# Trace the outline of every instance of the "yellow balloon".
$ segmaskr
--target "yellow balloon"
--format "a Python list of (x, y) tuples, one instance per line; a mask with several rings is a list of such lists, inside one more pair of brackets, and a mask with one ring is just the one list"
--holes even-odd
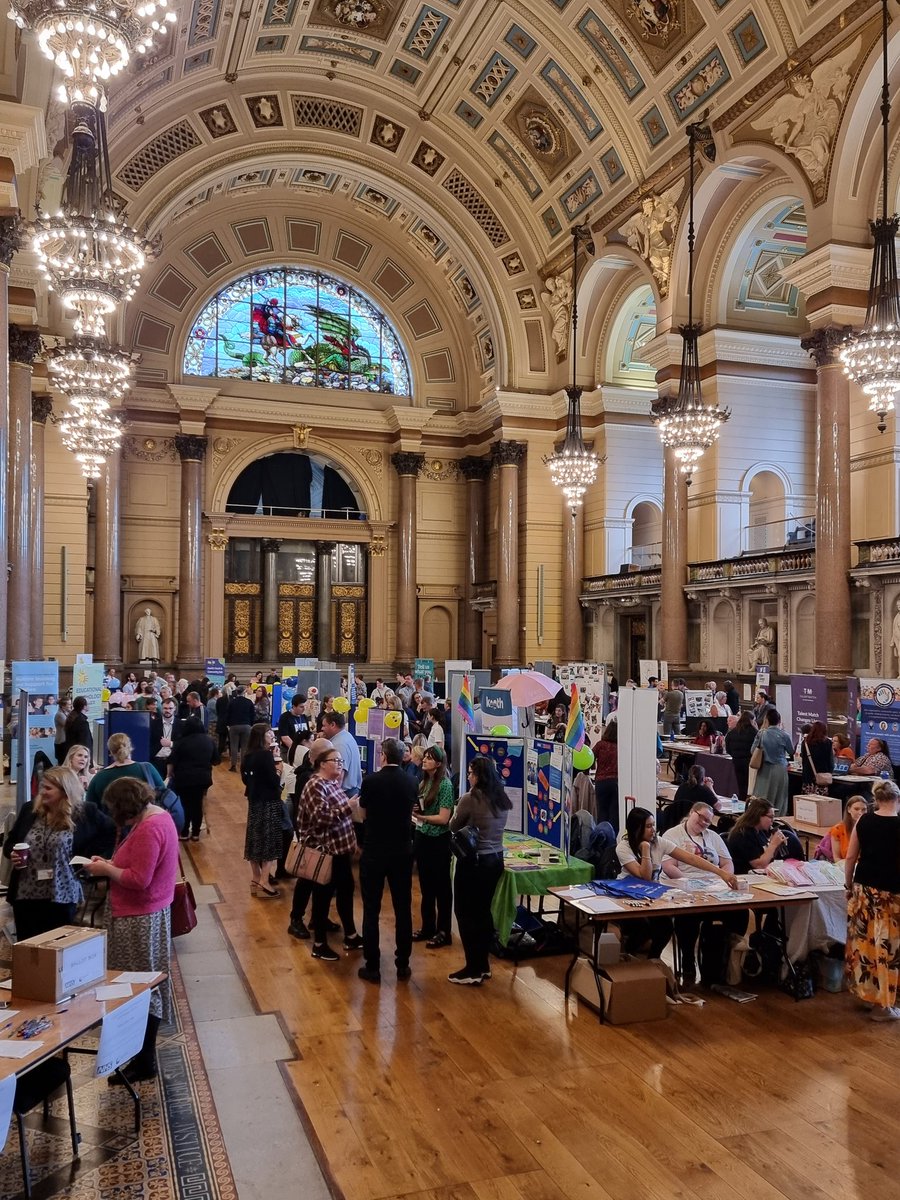
[(340, 696), (333, 700), (332, 706), (333, 711), (344, 714), (350, 711), (351, 706), (349, 701), (346, 697)]
[(402, 722), (402, 713), (393, 710), (387, 712), (385, 715), (384, 722), (385, 726), (392, 729), (396, 729), (400, 727)]
[(364, 712), (366, 712), (375, 706), (375, 701), (368, 697), (364, 697), (358, 701), (358, 708)]
[(353, 713), (353, 718), (357, 725), (363, 724), (367, 724), (367, 712), (360, 707), (362, 706), (357, 706)]

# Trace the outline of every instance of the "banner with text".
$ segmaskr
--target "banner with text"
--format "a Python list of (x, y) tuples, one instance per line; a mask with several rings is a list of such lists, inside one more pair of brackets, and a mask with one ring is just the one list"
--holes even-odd
[(873, 737), (881, 739), (887, 744), (889, 757), (894, 765), (900, 764), (900, 680), (882, 680), (861, 678), (859, 682), (860, 696), (860, 749), (864, 754), (867, 741)]
[(813, 724), (818, 721), (827, 725), (827, 683), (825, 679), (815, 675), (790, 675), (793, 722), (792, 726), (794, 743), (796, 747), (800, 731), (804, 725)]

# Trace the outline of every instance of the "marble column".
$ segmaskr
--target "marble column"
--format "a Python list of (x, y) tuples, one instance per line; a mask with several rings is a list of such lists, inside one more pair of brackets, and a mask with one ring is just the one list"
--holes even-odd
[(8, 455), (5, 466), (9, 515), (7, 545), (9, 572), (6, 621), (7, 633), (7, 652), (9, 660), (28, 660), (30, 653), (30, 634), (35, 603), (41, 600), (33, 595), (31, 540), (32, 534), (31, 473), (32, 443), (32, 407), (31, 386), (33, 361), (40, 349), (40, 337), (38, 331), (9, 324), (9, 434)]
[(20, 223), (17, 216), (0, 216), (0, 660), (8, 661), (7, 645), (8, 575), (9, 498), (6, 466), (9, 452), (9, 385), (8, 324), (9, 312), (8, 297), (9, 269), (12, 257), (20, 245)]
[(396, 659), (399, 666), (406, 670), (411, 670), (418, 651), (417, 572), (417, 510), (416, 483), (418, 474), (424, 463), (424, 454), (398, 452), (391, 455), (391, 461), (399, 477), (398, 516), (398, 563), (396, 637)]
[(502, 440), (494, 444), (494, 460), (497, 465), (499, 477), (498, 500), (498, 546), (496, 588), (497, 626), (496, 652), (494, 665), (500, 668), (517, 666), (521, 663), (519, 601), (519, 538), (518, 515), (519, 470), (527, 452), (525, 443)]
[(484, 579), (487, 573), (485, 538), (485, 518), (486, 482), (491, 469), (491, 458), (470, 456), (460, 460), (458, 467), (466, 480), (467, 528), (466, 570), (464, 593), (464, 612), (460, 632), (460, 658), (471, 660), (476, 666), (481, 664), (483, 649), (483, 613), (472, 607), (474, 584)]
[(277, 575), (278, 553), (283, 542), (279, 539), (263, 539), (261, 545), (263, 560), (263, 657), (269, 664), (276, 664), (278, 660), (279, 627), (278, 614), (278, 580)]
[(585, 637), (584, 612), (580, 599), (584, 567), (584, 505), (578, 505), (573, 511), (567, 500), (562, 503), (564, 530), (562, 577), (562, 634), (561, 643), (562, 661), (584, 661)]
[(208, 439), (204, 436), (178, 434), (175, 438), (175, 447), (181, 462), (181, 480), (178, 597), (177, 662), (180, 668), (199, 668), (203, 662), (202, 629), (202, 503), (203, 465)]
[(666, 448), (664, 452), (664, 484), (662, 541), (660, 628), (660, 658), (668, 663), (669, 676), (688, 668), (688, 634), (687, 601), (684, 590), (687, 582), (687, 483), (672, 449)]
[(331, 605), (332, 573), (332, 553), (335, 547), (334, 542), (317, 541), (315, 545), (316, 555), (316, 652), (318, 659), (329, 661), (332, 655), (332, 624)]
[(96, 483), (95, 554), (95, 574), (92, 651), (95, 661), (110, 665), (120, 664), (122, 660), (122, 599), (120, 557), (120, 453), (110, 454)]
[(850, 517), (850, 397), (849, 382), (836, 355), (850, 327), (826, 326), (815, 330), (801, 341), (801, 346), (810, 353), (817, 367), (816, 444), (816, 478), (817, 482), (815, 556), (815, 672), (826, 675), (845, 676), (851, 671), (851, 604), (849, 571), (851, 564)]
[(46, 422), (52, 412), (52, 401), (48, 395), (32, 396), (32, 452), (31, 467), (32, 489), (32, 521), (31, 554), (32, 592), (34, 599), (30, 637), (30, 659), (35, 660), (43, 659), (44, 538), (45, 513), (44, 508), (45, 476), (45, 434)]

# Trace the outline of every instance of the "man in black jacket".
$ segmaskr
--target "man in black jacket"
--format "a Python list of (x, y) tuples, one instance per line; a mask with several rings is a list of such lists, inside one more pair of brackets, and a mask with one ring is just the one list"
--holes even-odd
[(411, 897), (413, 860), (412, 811), (417, 799), (417, 790), (414, 782), (401, 768), (403, 753), (401, 745), (395, 738), (386, 738), (381, 745), (381, 770), (363, 780), (359, 801), (366, 817), (366, 835), (360, 862), (360, 886), (363, 902), (363, 946), (365, 965), (358, 970), (359, 977), (374, 983), (380, 982), (379, 920), (385, 882), (389, 885), (394, 910), (396, 943), (395, 960), (398, 980), (410, 978), (409, 962), (412, 946), (412, 924)]
[(290, 709), (281, 714), (278, 721), (277, 734), (278, 742), (282, 749), (282, 754), (285, 759), (293, 743), (295, 736), (303, 730), (309, 728), (309, 721), (305, 714), (306, 696), (300, 692), (292, 697)]
[(230, 754), (230, 770), (235, 772), (246, 750), (251, 728), (255, 721), (255, 711), (253, 702), (249, 695), (250, 689), (235, 688), (229, 703), (227, 714), (227, 722), (229, 730)]

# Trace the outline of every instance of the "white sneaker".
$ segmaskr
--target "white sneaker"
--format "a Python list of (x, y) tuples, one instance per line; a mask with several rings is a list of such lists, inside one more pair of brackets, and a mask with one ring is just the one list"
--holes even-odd
[(871, 1014), (872, 1021), (885, 1022), (900, 1020), (900, 1007), (873, 1007)]

